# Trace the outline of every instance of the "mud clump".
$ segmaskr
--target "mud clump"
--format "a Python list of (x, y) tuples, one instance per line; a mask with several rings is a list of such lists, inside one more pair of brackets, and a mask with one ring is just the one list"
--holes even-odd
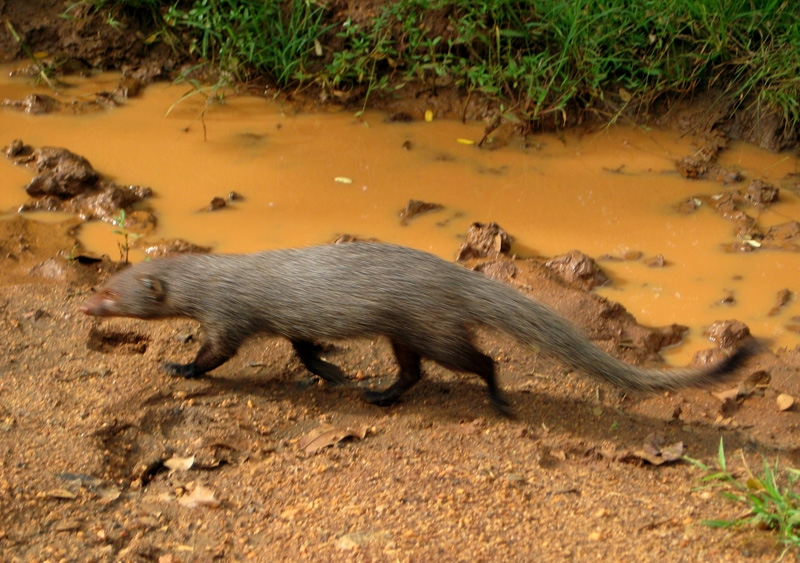
[(380, 242), (379, 239), (372, 237), (365, 238), (360, 236), (346, 233), (341, 234), (337, 235), (329, 242), (332, 244), (343, 244), (365, 242)]
[(646, 259), (645, 262), (646, 266), (650, 268), (660, 268), (667, 267), (668, 263), (665, 258), (662, 254), (657, 254), (656, 256)]
[[(25, 189), (32, 199), (21, 207), (19, 211), (58, 211), (76, 214), (84, 220), (99, 219), (110, 222), (120, 209), (126, 209), (152, 196), (152, 189), (141, 186), (121, 186), (102, 177), (91, 165), (87, 159), (64, 148), (50, 147), (41, 147), (34, 150), (19, 140), (14, 140), (3, 152), (16, 164), (33, 169), (36, 174)], [(149, 211), (137, 210), (139, 226), (155, 227), (155, 219)]]
[(61, 109), (62, 103), (50, 96), (39, 94), (31, 94), (20, 100), (14, 100), (6, 99), (1, 102), (0, 105), (34, 115), (47, 114)]
[(414, 217), (423, 214), (443, 210), (444, 206), (440, 204), (421, 201), (421, 200), (409, 200), (405, 208), (399, 212), (400, 222), (401, 226), (407, 226)]
[(779, 314), (783, 308), (795, 298), (795, 294), (790, 290), (787, 287), (777, 292), (776, 299), (776, 305), (769, 311), (768, 316), (775, 316)]
[(494, 279), (507, 282), (515, 277), (517, 273), (517, 269), (513, 261), (513, 260), (505, 258), (486, 262), (476, 265), (473, 269), (484, 274), (488, 277)]
[(762, 245), (768, 248), (786, 250), (796, 251), (800, 250), (800, 222), (796, 221), (791, 221), (776, 225), (770, 228), (764, 236), (762, 241)]
[(546, 262), (545, 265), (555, 271), (563, 280), (572, 285), (588, 291), (594, 288), (608, 284), (610, 280), (608, 277), (591, 257), (587, 256), (579, 251), (574, 250), (563, 255), (557, 256)]
[(475, 258), (495, 258), (501, 255), (506, 255), (509, 253), (513, 238), (497, 224), (493, 222), (486, 224), (475, 222), (468, 229), (466, 242), (461, 245), (458, 252), (456, 261), (464, 261)]
[(708, 205), (725, 219), (734, 223), (737, 240), (725, 245), (727, 252), (750, 252), (761, 249), (792, 251), (800, 251), (800, 223), (792, 221), (772, 226), (765, 233), (758, 225), (758, 220), (745, 210), (751, 208), (762, 210), (780, 201), (780, 189), (772, 184), (756, 178), (745, 188), (730, 189), (712, 196), (697, 195), (678, 203), (675, 208), (678, 213), (690, 214), (704, 204)]
[(226, 200), (218, 196), (211, 199), (209, 205), (203, 211), (211, 212), (220, 210), (227, 207), (227, 203)]
[(144, 245), (141, 245), (141, 249), (146, 253), (149, 258), (156, 258), (181, 254), (190, 253), (209, 253), (211, 248), (194, 244), (181, 239), (170, 239)]
[(85, 114), (98, 112), (110, 108), (120, 106), (128, 99), (138, 96), (146, 84), (144, 79), (129, 74), (123, 76), (115, 89), (111, 91), (102, 91), (94, 93), (94, 99), (90, 100), (69, 98), (62, 93), (58, 94), (65, 98), (63, 101), (55, 97), (43, 94), (33, 93), (20, 100), (14, 99), (5, 99), (0, 102), (0, 106), (34, 115), (40, 115), (61, 112), (76, 114)]
[(720, 169), (716, 163), (721, 150), (727, 147), (728, 141), (724, 135), (718, 132), (710, 131), (699, 141), (703, 144), (695, 152), (676, 161), (675, 165), (679, 173), (685, 177), (691, 179), (696, 179), (705, 178), (718, 173)]
[(737, 190), (735, 193), (744, 201), (755, 206), (767, 206), (777, 202), (779, 198), (779, 190), (771, 184), (757, 179), (752, 181), (746, 190)]
[(18, 160), (17, 163), (23, 163), (35, 166), (37, 174), (26, 188), (28, 195), (38, 198), (48, 196), (55, 196), (61, 199), (69, 199), (87, 191), (91, 191), (97, 186), (100, 176), (92, 167), (88, 160), (65, 149), (50, 147), (43, 147), (36, 149), (28, 158)]
[(738, 345), (750, 337), (750, 328), (744, 323), (737, 320), (716, 321), (704, 331), (704, 335), (717, 344), (719, 348), (712, 348), (698, 351), (694, 356), (692, 360), (692, 365), (702, 366), (711, 364), (723, 360), (727, 355), (725, 350)]
[(720, 348), (729, 348), (739, 343), (751, 334), (748, 326), (740, 321), (736, 320), (727, 320), (725, 321), (718, 321), (711, 325), (704, 333), (709, 339), (717, 343)]

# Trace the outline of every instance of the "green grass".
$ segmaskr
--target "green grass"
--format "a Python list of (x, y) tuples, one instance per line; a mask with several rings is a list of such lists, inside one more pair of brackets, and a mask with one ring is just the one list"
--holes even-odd
[[(729, 500), (748, 508), (750, 514), (735, 520), (713, 520), (704, 522), (709, 526), (721, 528), (730, 528), (746, 526), (775, 530), (781, 541), (789, 547), (800, 548), (800, 494), (794, 489), (800, 477), (800, 470), (788, 468), (782, 472), (786, 476), (782, 479), (777, 459), (773, 467), (764, 459), (762, 476), (755, 476), (745, 462), (747, 477), (742, 481), (738, 480), (728, 469), (722, 440), (721, 439), (718, 454), (719, 471), (713, 472), (705, 465), (696, 460), (685, 458), (689, 462), (708, 473), (701, 481), (725, 488), (721, 493)], [(782, 488), (779, 481), (785, 484)]]
[(313, 74), (308, 70), (310, 58), (319, 48), (319, 38), (329, 30), (323, 23), (324, 9), (312, 2), (299, 0), (284, 3), (271, 1), (241, 0), (195, 0), (187, 10), (171, 4), (164, 12), (165, 21), (171, 28), (191, 30), (194, 34), (188, 48), (190, 53), (196, 54), (242, 80), (254, 73), (262, 73), (269, 76), (282, 86), (312, 80)]
[(660, 99), (691, 95), (712, 88), (729, 95), (736, 104), (750, 104), (782, 113), (789, 128), (800, 125), (800, 29), (797, 4), (790, 0), (583, 0), (395, 0), (378, 7), (375, 16), (363, 21), (339, 20), (320, 3), (309, 0), (190, 0), (176, 3), (156, 0), (92, 0), (105, 9), (146, 8), (160, 13), (166, 26), (177, 35), (190, 34), (187, 49), (241, 80), (260, 75), (268, 76), (283, 88), (317, 84), (327, 95), (344, 97), (356, 91), (366, 101), (375, 93), (389, 94), (413, 82), (433, 88), (453, 83), (467, 94), (479, 94), (499, 101), (507, 112), (533, 122), (546, 118), (563, 121), (574, 111), (596, 111), (611, 119), (628, 105), (645, 110)]

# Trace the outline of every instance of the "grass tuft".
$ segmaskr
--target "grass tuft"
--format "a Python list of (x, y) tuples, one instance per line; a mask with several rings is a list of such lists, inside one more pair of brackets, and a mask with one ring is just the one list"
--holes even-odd
[(375, 16), (358, 21), (333, 14), (324, 3), (310, 0), (190, 0), (176, 3), (157, 0), (83, 0), (112, 11), (128, 7), (157, 11), (171, 30), (190, 37), (187, 49), (241, 80), (256, 75), (269, 76), (282, 88), (318, 84), (328, 96), (368, 98), (377, 91), (388, 95), (412, 82), (433, 89), (452, 83), (469, 94), (476, 93), (498, 101), (509, 112), (533, 122), (551, 116), (565, 122), (571, 112), (587, 110), (604, 113), (612, 119), (628, 106), (647, 108), (661, 99), (687, 96), (713, 88), (740, 104), (751, 104), (758, 110), (780, 112), (789, 128), (800, 126), (800, 27), (796, 3), (789, 0), (641, 0), (637, 3), (624, 0), (391, 0), (374, 5)]
[[(772, 466), (764, 459), (763, 464), (763, 474), (757, 477), (743, 460), (746, 470), (746, 478), (740, 482), (728, 469), (722, 440), (720, 440), (718, 456), (719, 471), (712, 472), (709, 467), (694, 459), (684, 458), (690, 463), (708, 473), (701, 481), (723, 488), (722, 495), (732, 502), (745, 505), (749, 511), (746, 516), (733, 520), (711, 520), (703, 522), (708, 526), (720, 528), (731, 528), (745, 526), (774, 530), (778, 533), (780, 540), (788, 546), (800, 548), (800, 495), (794, 488), (800, 478), (800, 470), (788, 468), (783, 471), (784, 478), (776, 460)], [(781, 486), (778, 481), (786, 484)]]

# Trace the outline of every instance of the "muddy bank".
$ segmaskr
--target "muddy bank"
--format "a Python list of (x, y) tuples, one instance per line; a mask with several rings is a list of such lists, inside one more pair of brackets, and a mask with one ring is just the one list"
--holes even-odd
[[(695, 558), (773, 560), (779, 549), (767, 533), (718, 531), (701, 525), (701, 519), (738, 516), (742, 510), (713, 493), (694, 492), (698, 474), (669, 454), (674, 448), (711, 463), (722, 437), (729, 453), (741, 449), (755, 467), (760, 453), (800, 463), (795, 441), (797, 411), (780, 411), (775, 402), (780, 392), (800, 396), (797, 352), (762, 353), (749, 362), (741, 376), (762, 373), (756, 384), (723, 397), (691, 390), (647, 398), (627, 397), (499, 334), (481, 331), (478, 346), (497, 360), (500, 382), (518, 415), (515, 421), (497, 417), (480, 382), (426, 363), (424, 379), (394, 407), (386, 409), (363, 404), (359, 390), (319, 385), (293, 356), (288, 342), (261, 337), (248, 343), (234, 359), (208, 377), (196, 381), (170, 378), (157, 370), (161, 360), (194, 356), (199, 340), (196, 325), (179, 320), (150, 323), (126, 319), (92, 320), (76, 310), (96, 285), (117, 267), (113, 263), (74, 261), (66, 250), (73, 247), (75, 222), (45, 226), (20, 218), (0, 222), (2, 247), (2, 338), (8, 351), (0, 362), (0, 443), (6, 462), (0, 465), (0, 552), (8, 561), (58, 557), (65, 560), (200, 561), (249, 559), (370, 560), (387, 558), (414, 561), (437, 555), (457, 560), (468, 545), (471, 559), (568, 558), (581, 560), (599, 553), (618, 559), (676, 561)], [(497, 253), (489, 258), (471, 258), (469, 264), (553, 306), (584, 329), (597, 344), (628, 361), (654, 365), (660, 347), (670, 342), (681, 329), (640, 327), (624, 309), (565, 280), (564, 260), (554, 269), (539, 260), (514, 260)], [(378, 342), (333, 342), (324, 352), (362, 388), (383, 386), (393, 379), (394, 362), (388, 345)], [(321, 434), (329, 446), (311, 450), (305, 437)], [(362, 440), (339, 442), (352, 429)], [(729, 456), (734, 471), (741, 460)]]

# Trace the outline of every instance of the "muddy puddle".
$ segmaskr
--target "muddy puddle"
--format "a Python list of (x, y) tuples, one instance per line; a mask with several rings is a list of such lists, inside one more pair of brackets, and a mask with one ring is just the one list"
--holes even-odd
[[(18, 138), (30, 145), (64, 147), (87, 158), (100, 173), (117, 183), (149, 186), (156, 195), (150, 202), (158, 217), (157, 238), (179, 238), (226, 253), (324, 243), (343, 233), (413, 246), (451, 259), (470, 223), (495, 221), (515, 237), (514, 251), (521, 256), (554, 256), (576, 249), (596, 258), (613, 282), (596, 292), (621, 303), (644, 324), (662, 325), (674, 322), (692, 326), (686, 342), (666, 355), (675, 363), (687, 363), (696, 350), (709, 347), (702, 329), (717, 320), (736, 318), (746, 323), (757, 336), (771, 338), (774, 348), (800, 345), (800, 307), (795, 298), (771, 315), (781, 290), (799, 291), (800, 253), (784, 251), (727, 252), (724, 247), (736, 241), (734, 225), (705, 204), (689, 215), (677, 212), (676, 205), (694, 196), (711, 197), (731, 188), (716, 180), (687, 180), (676, 172), (674, 161), (695, 151), (690, 139), (675, 132), (615, 126), (590, 132), (537, 136), (493, 150), (478, 150), (475, 145), (484, 135), (484, 124), (440, 119), (388, 123), (384, 114), (368, 112), (358, 118), (350, 111), (299, 114), (290, 107), (262, 98), (228, 95), (222, 104), (206, 105), (202, 95), (181, 99), (188, 87), (156, 84), (121, 106), (83, 113), (61, 112), (38, 116), (3, 108), (0, 145)], [(720, 165), (741, 172), (743, 189), (753, 178), (770, 182), (780, 189), (780, 201), (769, 207), (747, 211), (762, 229), (800, 219), (800, 166), (795, 156), (769, 153), (734, 142), (722, 155)], [(32, 173), (5, 160), (0, 178), (0, 208), (7, 217), (27, 199), (24, 189)], [(80, 238), (89, 250), (116, 258), (118, 237), (110, 224), (96, 222), (84, 225)], [(90, 98), (96, 90), (113, 89), (119, 77), (109, 74), (75, 82), (59, 99), (68, 102)], [(9, 76), (5, 66), (0, 79), (0, 99), (20, 99), (32, 92), (53, 93)], [(410, 199), (441, 204), (443, 208), (402, 223), (398, 215)], [(205, 211), (214, 197), (226, 198), (232, 191), (242, 196), (214, 213)], [(652, 267), (659, 254), (666, 265)]]

